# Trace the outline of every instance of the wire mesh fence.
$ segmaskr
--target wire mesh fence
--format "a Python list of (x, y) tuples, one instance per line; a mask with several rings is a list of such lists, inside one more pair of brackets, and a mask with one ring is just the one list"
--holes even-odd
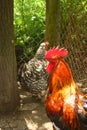
[(14, 28), (15, 38), (16, 54), (18, 67), (23, 63), (28, 61), (29, 59), (33, 58), (41, 42), (42, 43), (44, 40), (45, 23), (45, 2), (44, 0), (38, 1), (40, 0), (14, 0)]
[[(76, 13), (76, 10), (73, 10), (73, 12), (68, 9), (66, 12), (68, 15), (69, 16), (66, 23), (64, 25), (64, 21), (63, 23), (61, 31), (61, 40), (60, 47), (64, 47), (68, 49), (69, 53), (69, 57), (68, 55), (67, 60), (72, 70), (74, 78), (78, 83), (78, 81), (85, 82), (87, 87), (87, 9), (84, 11), (83, 6), (80, 6), (82, 7), (78, 9)], [(36, 49), (39, 47), (40, 43), (42, 43), (44, 41), (45, 23), (40, 21), (39, 24), (40, 25), (36, 24), (39, 19), (41, 20), (40, 17), (36, 16), (32, 17), (31, 22), (33, 19), (32, 26), (34, 27), (33, 25), (35, 25), (35, 28), (33, 28), (34, 29), (30, 31), (30, 33), (26, 31), (26, 34), (29, 35), (28, 39), (28, 43), (26, 40), (25, 45), (29, 53), (30, 50), (30, 53), (35, 54)], [(84, 6), (85, 9), (87, 7), (87, 1)], [(44, 17), (44, 22), (45, 20), (45, 15)], [(43, 8), (42, 10), (44, 10), (44, 5)], [(34, 11), (35, 13), (35, 9), (34, 7)], [(61, 23), (62, 25), (62, 20)], [(37, 32), (39, 33), (36, 33)]]
[[(79, 9), (77, 13), (73, 11), (69, 17), (67, 21), (67, 24), (65, 28), (64, 33), (62, 33), (62, 37), (63, 41), (61, 45), (60, 43), (61, 47), (62, 45), (68, 49), (69, 51), (69, 55), (67, 59), (67, 60), (71, 67), (73, 74), (74, 78), (76, 81), (80, 81), (84, 83), (86, 83), (86, 88), (87, 86), (87, 11), (86, 9), (84, 13), (82, 7), (80, 8)], [(85, 4), (87, 7), (87, 2)], [(68, 13), (70, 13), (69, 11)]]

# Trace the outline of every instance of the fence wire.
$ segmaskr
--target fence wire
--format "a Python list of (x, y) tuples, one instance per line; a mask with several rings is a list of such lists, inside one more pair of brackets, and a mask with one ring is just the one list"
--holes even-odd
[[(87, 10), (86, 8), (84, 13), (83, 8), (80, 9), (76, 12), (72, 12), (72, 9), (71, 12), (69, 12), (70, 10), (67, 11), (68, 15), (69, 16), (67, 20), (66, 25), (61, 25), (62, 27), (61, 36), (61, 40), (60, 47), (64, 47), (68, 49), (69, 53), (69, 57), (68, 55), (67, 60), (71, 68), (74, 78), (78, 83), (78, 81), (85, 82), (86, 84), (86, 88), (87, 86)], [(39, 26), (39, 24), (37, 28), (36, 27), (38, 33), (39, 32), (41, 31), (38, 31), (39, 30), (42, 28), (43, 28), (43, 32), (42, 30), (40, 35), (39, 33), (37, 34), (33, 34), (36, 33), (36, 31), (32, 30), (30, 36), (31, 34), (31, 38), (29, 42), (28, 40), (28, 46), (29, 44), (32, 45), (33, 43), (33, 49), (31, 45), (31, 49), (29, 48), (28, 50), (32, 50), (32, 53), (35, 53), (35, 51), (41, 42), (45, 41), (44, 40), (45, 23), (40, 24), (41, 28)], [(87, 1), (86, 4), (87, 6)]]
[(84, 12), (86, 13), (80, 16), (75, 14), (76, 15), (71, 15), (71, 16), (68, 20), (68, 21), (65, 32), (62, 35), (62, 37), (64, 41), (61, 45), (60, 43), (61, 47), (62, 45), (63, 44), (69, 51), (69, 55), (67, 59), (69, 64), (70, 64), (74, 77), (75, 80), (78, 81), (83, 81), (87, 83), (87, 12)]

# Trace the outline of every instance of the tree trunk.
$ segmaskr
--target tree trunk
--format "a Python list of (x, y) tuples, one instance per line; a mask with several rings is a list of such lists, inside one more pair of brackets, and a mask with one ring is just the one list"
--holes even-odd
[(8, 112), (14, 110), (18, 105), (19, 101), (19, 97), (17, 91), (16, 73), (16, 60), (15, 56), (14, 39), (14, 35), (13, 18), (13, 0), (0, 0), (0, 112)]
[(51, 46), (58, 45), (60, 41), (60, 0), (46, 0), (46, 31), (45, 38), (46, 36), (46, 41), (49, 41), (50, 45)]

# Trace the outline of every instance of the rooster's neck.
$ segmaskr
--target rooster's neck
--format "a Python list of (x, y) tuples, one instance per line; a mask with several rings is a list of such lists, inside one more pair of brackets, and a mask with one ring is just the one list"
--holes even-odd
[(53, 71), (50, 76), (49, 81), (50, 85), (49, 86), (53, 87), (50, 89), (54, 89), (55, 87), (59, 89), (57, 90), (61, 89), (66, 86), (66, 87), (72, 85), (70, 84), (74, 84), (74, 82), (71, 71), (68, 65), (65, 61), (66, 60), (62, 60), (58, 61), (58, 62), (55, 67)]

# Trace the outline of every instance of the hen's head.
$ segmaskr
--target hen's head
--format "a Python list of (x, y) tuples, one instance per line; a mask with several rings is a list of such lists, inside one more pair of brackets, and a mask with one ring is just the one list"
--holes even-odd
[(48, 73), (51, 73), (57, 63), (58, 60), (62, 58), (67, 56), (68, 54), (68, 53), (67, 49), (61, 48), (55, 47), (57, 48), (52, 48), (49, 50), (47, 52), (45, 56), (45, 57), (49, 62), (49, 63), (46, 69)]

